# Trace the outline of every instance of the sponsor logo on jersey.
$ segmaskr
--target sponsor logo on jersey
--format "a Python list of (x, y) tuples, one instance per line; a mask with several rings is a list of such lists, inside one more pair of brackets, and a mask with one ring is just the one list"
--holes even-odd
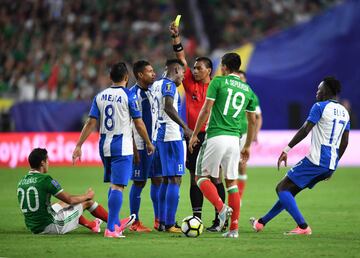
[(61, 188), (60, 184), (54, 179), (50, 182), (52, 183), (54, 187), (59, 188)]

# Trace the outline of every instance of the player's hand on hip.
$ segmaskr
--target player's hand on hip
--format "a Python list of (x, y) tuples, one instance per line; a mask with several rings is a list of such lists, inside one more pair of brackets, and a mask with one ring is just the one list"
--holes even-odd
[(250, 154), (250, 148), (246, 148), (244, 147), (241, 152), (240, 154), (241, 158), (241, 162), (244, 163), (245, 163), (249, 160)]
[(193, 153), (193, 147), (194, 147), (199, 143), (199, 139), (198, 139), (197, 135), (192, 135), (189, 141), (189, 146), (188, 146), (190, 153)]
[(284, 152), (282, 152), (278, 160), (277, 165), (278, 170), (279, 170), (282, 162), (284, 162), (285, 167), (287, 167), (287, 154)]
[(153, 154), (155, 150), (155, 146), (151, 143), (146, 145), (147, 153), (149, 155)]
[(81, 157), (82, 153), (81, 147), (77, 146), (76, 146), (73, 152), (72, 159), (73, 166), (78, 158), (80, 162), (81, 161)]

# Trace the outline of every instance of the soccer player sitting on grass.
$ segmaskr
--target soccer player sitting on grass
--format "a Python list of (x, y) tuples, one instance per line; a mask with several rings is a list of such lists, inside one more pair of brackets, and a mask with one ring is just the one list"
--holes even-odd
[(292, 148), (306, 137), (311, 130), (312, 132), (311, 145), (309, 154), (292, 168), (288, 172), (286, 176), (280, 181), (276, 188), (279, 199), (268, 213), (260, 219), (250, 218), (250, 222), (253, 228), (257, 232), (262, 231), (265, 225), (276, 216), (285, 209), (292, 217), (296, 221), (297, 225), (295, 229), (285, 233), (287, 235), (309, 235), (313, 232), (306, 222), (296, 204), (295, 197), (299, 192), (306, 188), (312, 189), (319, 181), (328, 180), (336, 170), (338, 162), (347, 148), (350, 126), (349, 115), (347, 110), (343, 106), (337, 102), (337, 97), (341, 90), (341, 86), (339, 81), (332, 77), (325, 77), (318, 87), (316, 98), (318, 102), (313, 105), (307, 120), (284, 149), (279, 158), (277, 163), (278, 169), (283, 161), (287, 166), (287, 154)]
[[(36, 148), (29, 155), (28, 160), (31, 168), (28, 174), (19, 181), (17, 191), (17, 195), (21, 210), (24, 215), (26, 227), (34, 234), (64, 234), (77, 228), (79, 223), (94, 232), (100, 232), (100, 225), (102, 221), (107, 221), (107, 212), (103, 207), (93, 200), (94, 192), (90, 187), (85, 194), (79, 195), (72, 195), (64, 191), (57, 181), (47, 174), (49, 167), (49, 163), (46, 149)], [(82, 214), (84, 209), (86, 209), (97, 218), (93, 221), (87, 220)], [(50, 200), (52, 195), (62, 201), (51, 205)]]

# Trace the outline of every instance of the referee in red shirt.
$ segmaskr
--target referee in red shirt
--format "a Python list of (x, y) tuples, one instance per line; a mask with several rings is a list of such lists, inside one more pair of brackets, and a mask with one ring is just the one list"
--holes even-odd
[[(205, 101), (208, 86), (211, 80), (212, 62), (208, 57), (197, 57), (194, 66), (193, 73), (189, 67), (185, 57), (185, 53), (182, 45), (179, 33), (179, 28), (172, 23), (169, 28), (171, 33), (173, 48), (177, 58), (183, 62), (185, 70), (185, 76), (183, 81), (183, 85), (185, 90), (186, 104), (186, 115), (188, 126), (191, 130), (194, 130), (198, 115)], [(198, 136), (200, 143), (194, 147), (193, 153), (191, 153), (187, 150), (186, 168), (189, 169), (191, 177), (190, 196), (193, 214), (201, 219), (203, 202), (203, 196), (195, 181), (195, 175), (196, 161), (200, 147), (204, 140), (205, 134), (205, 124)], [(221, 178), (218, 181), (214, 181), (218, 191), (219, 195), (224, 202), (225, 200), (225, 190)], [(207, 228), (208, 231), (219, 231), (217, 214), (216, 212), (212, 227)]]

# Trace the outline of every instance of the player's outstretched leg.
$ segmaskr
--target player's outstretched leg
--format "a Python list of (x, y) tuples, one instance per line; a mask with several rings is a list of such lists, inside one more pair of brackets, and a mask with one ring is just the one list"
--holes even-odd
[(311, 229), (306, 222), (299, 209), (296, 202), (294, 197), (297, 193), (301, 191), (302, 189), (296, 185), (286, 176), (278, 185), (276, 190), (280, 201), (282, 205), (292, 217), (296, 222), (298, 226), (294, 230), (284, 233), (289, 235), (298, 234), (312, 234)]

